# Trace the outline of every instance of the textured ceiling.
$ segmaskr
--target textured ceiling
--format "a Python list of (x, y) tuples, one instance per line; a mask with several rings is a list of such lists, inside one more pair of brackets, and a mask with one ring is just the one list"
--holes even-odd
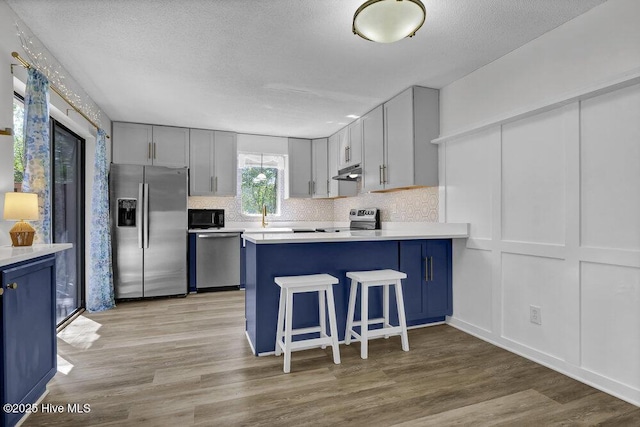
[(227, 130), (249, 133), (310, 138), (328, 136), (350, 121), (348, 114), (361, 115), (411, 85), (439, 88), (498, 58), (597, 5), (605, 0), (423, 0), (427, 10), (427, 20), (415, 37), (391, 44), (377, 44), (363, 40), (351, 33), (352, 14), (364, 0), (6, 0), (9, 5), (112, 120)]

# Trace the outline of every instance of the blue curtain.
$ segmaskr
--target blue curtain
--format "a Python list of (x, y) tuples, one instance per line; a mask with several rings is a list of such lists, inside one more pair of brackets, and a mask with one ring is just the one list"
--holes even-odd
[(51, 243), (51, 214), (50, 181), (50, 135), (49, 112), (49, 81), (41, 72), (29, 67), (25, 96), (25, 111), (24, 128), (25, 150), (25, 169), (23, 178), (22, 191), (38, 194), (39, 212), (40, 219), (31, 223), (36, 231), (34, 243)]
[(89, 255), (89, 276), (87, 304), (87, 309), (92, 312), (105, 310), (115, 307), (112, 267), (109, 208), (108, 167), (106, 151), (106, 133), (100, 128), (97, 135), (94, 168), (94, 178), (92, 190), (92, 212)]

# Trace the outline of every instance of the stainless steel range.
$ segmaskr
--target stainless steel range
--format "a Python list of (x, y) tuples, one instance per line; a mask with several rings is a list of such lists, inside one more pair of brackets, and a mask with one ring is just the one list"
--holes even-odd
[(340, 227), (318, 228), (315, 230), (318, 232), (335, 232), (361, 230), (376, 230), (381, 229), (380, 214), (380, 210), (377, 208), (366, 208), (362, 209), (351, 209), (349, 214), (350, 226), (348, 227)]

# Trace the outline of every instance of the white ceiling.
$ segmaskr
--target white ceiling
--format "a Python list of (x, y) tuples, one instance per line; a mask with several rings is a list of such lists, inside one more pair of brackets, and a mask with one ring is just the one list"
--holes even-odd
[(427, 10), (427, 20), (415, 37), (391, 44), (376, 44), (352, 35), (351, 28), (353, 14), (363, 0), (7, 0), (8, 4), (112, 120), (226, 130), (248, 133), (308, 138), (329, 136), (350, 121), (348, 114), (361, 115), (411, 85), (439, 88), (498, 58), (606, 0), (423, 0)]

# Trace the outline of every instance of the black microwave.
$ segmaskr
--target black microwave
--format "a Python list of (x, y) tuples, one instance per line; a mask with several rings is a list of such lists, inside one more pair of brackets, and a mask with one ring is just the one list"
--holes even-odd
[(188, 209), (188, 225), (189, 229), (197, 229), (220, 228), (224, 227), (224, 209)]

